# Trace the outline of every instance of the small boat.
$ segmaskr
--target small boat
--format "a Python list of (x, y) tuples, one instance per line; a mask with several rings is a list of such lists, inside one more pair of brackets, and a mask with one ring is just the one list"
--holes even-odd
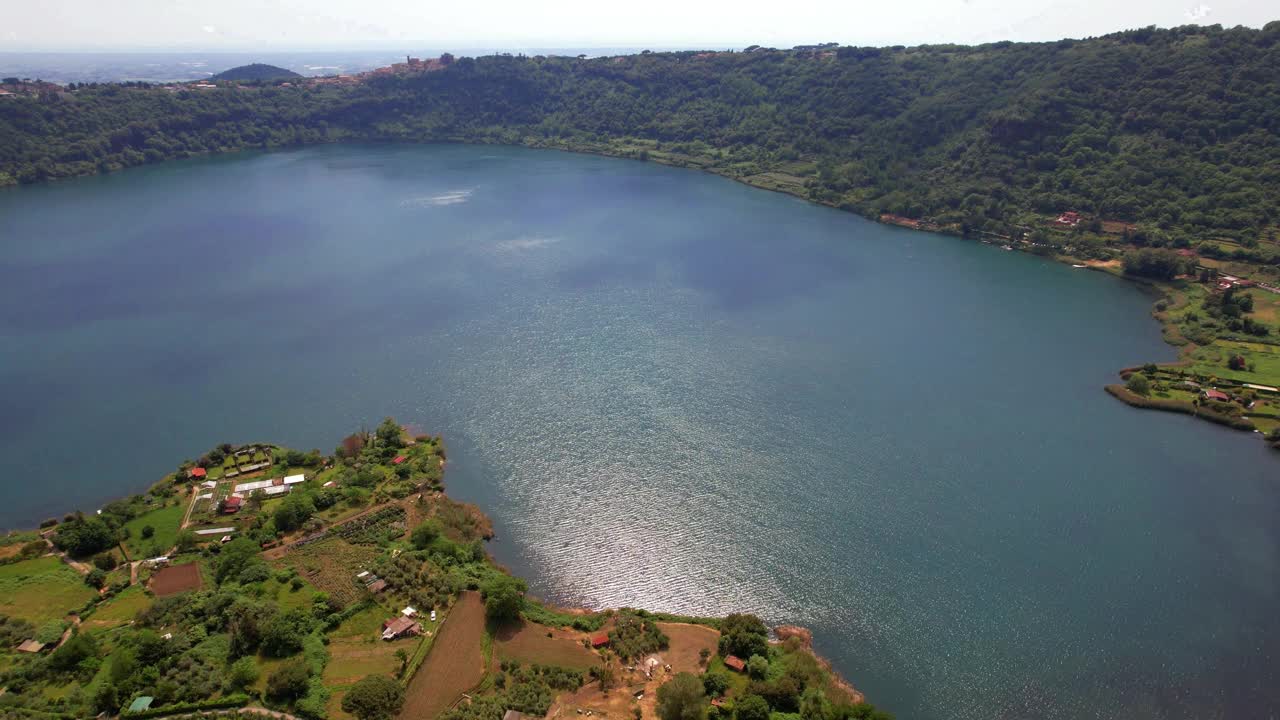
[(1081, 269), (1089, 267), (1087, 265), (1079, 264), (1073, 264), (1072, 267), (1074, 268)]
[(1008, 245), (1005, 245), (1001, 248), (1007, 251), (1011, 251), (1013, 250), (1012, 246)]

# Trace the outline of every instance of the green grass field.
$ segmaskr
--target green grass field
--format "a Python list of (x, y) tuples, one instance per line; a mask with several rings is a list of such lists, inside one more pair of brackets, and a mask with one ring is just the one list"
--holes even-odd
[(48, 620), (61, 618), (71, 611), (78, 610), (89, 600), (96, 596), (96, 592), (85, 584), (81, 575), (54, 557), (43, 557), (0, 567), (0, 613), (29, 620), (37, 625)]
[(281, 582), (274, 578), (264, 583), (264, 593), (273, 598), (283, 611), (294, 609), (308, 609), (312, 606), (314, 597), (317, 591), (314, 586), (305, 583), (297, 590), (292, 589), (291, 581)]
[(134, 619), (138, 612), (150, 606), (151, 598), (145, 594), (140, 586), (133, 586), (123, 591), (101, 606), (84, 622), (85, 626), (91, 629), (103, 629), (126, 624)]
[[(185, 511), (185, 504), (179, 503), (156, 509), (136, 517), (125, 524), (131, 536), (125, 543), (133, 559), (141, 559), (153, 545), (163, 552), (172, 547), (176, 541), (177, 533)], [(142, 539), (142, 529), (146, 526), (154, 527), (154, 535), (148, 539)]]
[[(1192, 362), (1192, 368), (1195, 372), (1249, 383), (1280, 387), (1280, 346), (1259, 343), (1218, 340), (1211, 345), (1197, 348), (1190, 353), (1189, 358)], [(1230, 369), (1226, 364), (1233, 354), (1240, 354), (1254, 367), (1253, 371), (1246, 370), (1240, 371)]]

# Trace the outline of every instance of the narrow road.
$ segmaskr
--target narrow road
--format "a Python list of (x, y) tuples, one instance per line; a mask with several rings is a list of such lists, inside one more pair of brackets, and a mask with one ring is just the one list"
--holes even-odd
[(188, 525), (199, 495), (198, 489), (199, 485), (192, 485), (190, 488), (191, 499), (180, 526), (180, 530), (185, 529)]

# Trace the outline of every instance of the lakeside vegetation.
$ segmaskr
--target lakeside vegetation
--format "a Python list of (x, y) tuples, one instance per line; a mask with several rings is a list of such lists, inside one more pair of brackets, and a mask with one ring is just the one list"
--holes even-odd
[[(352, 433), (329, 455), (264, 445), (218, 446), (199, 458), (182, 463), (146, 493), (103, 506), (101, 513), (76, 513), (43, 522), (41, 532), (10, 533), (0, 545), (0, 717), (84, 718), (101, 713), (136, 719), (230, 708), (271, 709), (306, 718), (500, 720), (510, 710), (543, 717), (551, 708), (642, 720), (883, 720), (890, 716), (874, 708), (811, 653), (807, 637), (786, 633), (776, 642), (756, 617), (691, 618), (627, 609), (592, 612), (555, 609), (525, 596), (525, 585), (493, 563), (484, 547), (493, 530), (478, 509), (449, 499), (442, 490), (446, 449), (440, 437), (412, 436), (390, 418), (374, 430)], [(288, 487), (282, 497), (263, 498), (253, 486)], [(741, 674), (725, 668), (736, 652), (746, 663)], [(214, 468), (237, 476), (209, 481)], [(229, 497), (253, 498), (236, 508)], [(283, 477), (304, 478), (286, 486)]]

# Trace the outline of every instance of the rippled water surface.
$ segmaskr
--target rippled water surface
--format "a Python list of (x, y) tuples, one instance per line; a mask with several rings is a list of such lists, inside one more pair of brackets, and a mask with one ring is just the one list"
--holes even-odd
[(544, 596), (570, 603), (713, 613), (742, 609), (816, 629), (819, 649), (875, 701), (907, 719), (1273, 717), (1280, 709), (1276, 464), (1258, 440), (1175, 416), (1141, 413), (1112, 401), (1099, 389), (1124, 364), (1172, 357), (1146, 312), (1151, 298), (1115, 279), (955, 239), (893, 229), (710, 176), (633, 162), (547, 152), (475, 147), (331, 147), (167, 165), (0, 193), (0, 519), (13, 526), (141, 488), (175, 463), (219, 441), (266, 439), (329, 449), (347, 430), (390, 414), (448, 438), (451, 492), (482, 504), (498, 522), (497, 554)]

